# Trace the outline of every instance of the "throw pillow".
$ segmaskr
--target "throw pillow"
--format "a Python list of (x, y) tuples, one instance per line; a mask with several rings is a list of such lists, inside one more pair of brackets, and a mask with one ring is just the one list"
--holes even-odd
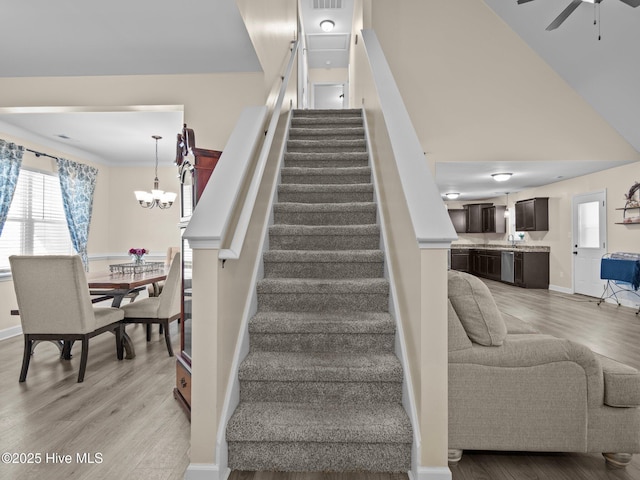
[(448, 282), (449, 299), (463, 326), (468, 336), (472, 341), (485, 346), (499, 346), (503, 344), (507, 334), (507, 329), (504, 321), (487, 286), (477, 277), (463, 272), (449, 271)]

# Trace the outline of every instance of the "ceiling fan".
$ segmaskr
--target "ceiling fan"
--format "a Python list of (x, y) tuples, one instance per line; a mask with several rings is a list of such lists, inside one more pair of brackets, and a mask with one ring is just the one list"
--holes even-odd
[[(585, 3), (596, 4), (600, 4), (603, 0), (572, 0), (572, 1), (545, 30), (549, 31), (553, 30), (559, 27), (580, 4)], [(640, 6), (640, 0), (619, 0), (622, 2), (634, 8)], [(517, 4), (522, 4), (527, 3), (534, 0), (517, 0)]]

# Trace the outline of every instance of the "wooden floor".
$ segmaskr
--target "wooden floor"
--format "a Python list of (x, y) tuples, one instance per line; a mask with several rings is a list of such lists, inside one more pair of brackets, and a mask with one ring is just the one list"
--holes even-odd
[[(76, 384), (79, 355), (78, 345), (73, 350), (74, 357), (70, 362), (60, 361), (57, 348), (47, 342), (38, 346), (25, 384), (18, 384), (22, 350), (22, 336), (0, 342), (0, 453), (41, 453), (43, 463), (21, 465), (0, 463), (0, 479), (29, 480), (36, 478), (102, 480), (120, 479), (143, 480), (181, 480), (189, 462), (189, 422), (172, 395), (175, 378), (175, 359), (168, 356), (162, 339), (155, 332), (154, 341), (146, 345), (143, 327), (133, 325), (126, 328), (134, 340), (138, 357), (132, 360), (116, 361), (113, 337), (107, 333), (91, 340), (85, 383)], [(581, 342), (600, 353), (640, 369), (640, 320), (633, 309), (608, 305), (598, 306), (591, 298), (537, 290), (527, 290), (487, 281), (501, 310), (528, 321), (543, 332)], [(640, 455), (635, 455), (631, 465), (624, 470), (608, 469), (600, 454), (548, 454), (485, 452), (465, 452), (459, 465), (452, 470), (454, 480), (640, 480)], [(397, 475), (247, 472), (232, 472), (229, 480), (406, 480), (408, 475)], [(72, 455), (71, 464), (46, 462), (45, 454)], [(87, 453), (95, 460), (99, 452), (103, 462), (93, 464), (79, 463), (75, 455)], [(177, 352), (177, 335), (174, 335), (174, 347)]]
[[(74, 344), (72, 361), (60, 360), (57, 348), (47, 341), (36, 347), (25, 384), (18, 383), (23, 343), (22, 336), (0, 341), (0, 452), (41, 454), (40, 464), (0, 464), (0, 480), (64, 479), (108, 480), (117, 479), (144, 480), (181, 480), (189, 462), (188, 454), (190, 433), (189, 421), (171, 393), (175, 384), (175, 357), (169, 357), (163, 337), (159, 337), (155, 326), (153, 341), (146, 345), (143, 325), (130, 325), (126, 329), (133, 339), (137, 355), (135, 359), (116, 361), (114, 335), (106, 333), (90, 340), (89, 356), (84, 383), (76, 384), (81, 347)], [(60, 463), (60, 456), (71, 455), (71, 464)], [(173, 335), (174, 349), (178, 348), (177, 335)], [(96, 463), (79, 463), (91, 459)]]

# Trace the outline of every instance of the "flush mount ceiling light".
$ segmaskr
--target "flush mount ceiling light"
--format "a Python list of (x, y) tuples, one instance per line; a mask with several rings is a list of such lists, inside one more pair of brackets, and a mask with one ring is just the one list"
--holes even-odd
[(456, 192), (450, 192), (445, 194), (445, 197), (450, 200), (454, 200), (458, 198), (460, 194)]
[(177, 196), (177, 193), (165, 192), (159, 189), (158, 168), (158, 140), (163, 137), (154, 134), (151, 138), (155, 139), (156, 144), (155, 159), (155, 173), (154, 186), (150, 193), (145, 191), (135, 191), (134, 193), (140, 205), (144, 208), (152, 208), (157, 205), (161, 209), (167, 209), (171, 207)]
[(320, 22), (320, 26), (323, 31), (326, 32), (330, 32), (334, 29), (335, 25), (336, 24), (332, 21), (327, 19)]
[(512, 173), (495, 173), (491, 175), (494, 180), (499, 182), (503, 182), (509, 180), (512, 175)]

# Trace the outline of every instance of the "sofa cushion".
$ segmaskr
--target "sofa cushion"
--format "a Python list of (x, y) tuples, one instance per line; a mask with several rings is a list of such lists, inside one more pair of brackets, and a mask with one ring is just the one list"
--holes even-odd
[(450, 301), (448, 301), (448, 351), (451, 352), (467, 349), (472, 347), (472, 343), (467, 335), (465, 330), (460, 321)]
[(602, 366), (604, 381), (604, 404), (615, 407), (627, 407), (640, 406), (640, 373), (636, 369), (618, 362), (609, 358), (596, 354)]
[(487, 286), (477, 277), (463, 272), (449, 271), (448, 278), (448, 293), (449, 299), (463, 326), (468, 336), (472, 341), (485, 346), (498, 346), (502, 345), (507, 334), (507, 329), (504, 321)]

